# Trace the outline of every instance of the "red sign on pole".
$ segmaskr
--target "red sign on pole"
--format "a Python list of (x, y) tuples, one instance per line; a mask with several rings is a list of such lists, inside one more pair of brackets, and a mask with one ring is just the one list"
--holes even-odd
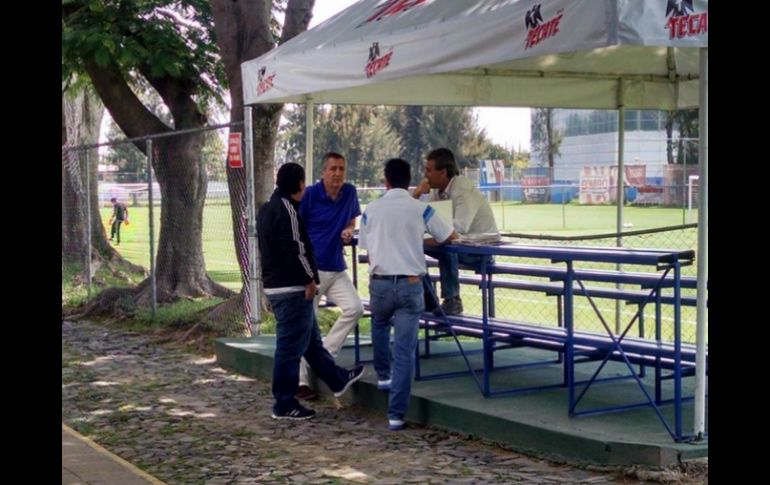
[(241, 133), (239, 132), (229, 133), (228, 161), (229, 168), (242, 168), (243, 166), (241, 143)]

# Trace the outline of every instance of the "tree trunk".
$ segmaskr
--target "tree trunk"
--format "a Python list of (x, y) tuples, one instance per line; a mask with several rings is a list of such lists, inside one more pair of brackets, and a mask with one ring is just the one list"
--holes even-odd
[(423, 106), (407, 106), (404, 110), (406, 121), (401, 135), (405, 138), (406, 151), (406, 159), (415, 164), (412, 179), (415, 184), (419, 183), (424, 177), (425, 157), (423, 142), (424, 134), (422, 129), (423, 117)]
[[(156, 256), (156, 281), (158, 302), (169, 302), (181, 297), (195, 298), (211, 295), (226, 297), (232, 293), (211, 280), (206, 273), (202, 246), (203, 214), (208, 180), (200, 157), (206, 136), (201, 132), (161, 139), (154, 144), (153, 164), (162, 198), (158, 248)], [(145, 292), (150, 292), (147, 285)]]
[[(234, 2), (230, 0), (212, 0), (211, 5), (217, 36), (217, 41), (228, 78), (231, 104), (230, 121), (235, 122), (244, 121), (243, 85), (240, 64), (245, 61), (253, 59), (271, 50), (274, 46), (271, 30), (271, 2)], [(278, 123), (282, 105), (258, 105), (252, 111), (255, 172), (255, 199), (258, 206), (268, 199), (274, 187), (274, 151)], [(244, 284), (248, 281), (247, 227), (246, 206), (247, 200), (245, 168), (227, 168), (227, 175), (232, 213), (235, 244)], [(314, 4), (314, 0), (290, 0), (287, 5), (281, 42), (285, 42), (306, 29), (311, 17), (310, 13)], [(243, 133), (245, 127), (230, 130)]]
[(666, 116), (665, 129), (667, 137), (666, 149), (667, 157), (667, 164), (673, 164), (675, 163), (673, 152), (674, 148), (673, 137), (673, 128), (674, 124), (675, 112), (673, 111), (667, 111)]
[(253, 121), (254, 153), (255, 174), (261, 174), (255, 177), (255, 196), (258, 207), (269, 199), (274, 190), (275, 185), (274, 176), (274, 154), (277, 132), (282, 105), (258, 105), (254, 110), (255, 117)]
[[(206, 174), (201, 162), (201, 152), (205, 138), (203, 132), (192, 134), (178, 135), (156, 139), (153, 143), (153, 166), (161, 192), (160, 234), (156, 258), (157, 299), (161, 302), (172, 301), (179, 297), (230, 296), (232, 292), (211, 280), (206, 274), (202, 246), (202, 218), (207, 186)], [(144, 106), (125, 81), (117, 64), (101, 66), (93, 62), (86, 62), (86, 69), (97, 92), (108, 108), (113, 119), (128, 137), (135, 138), (170, 132), (170, 128)], [(175, 128), (180, 130), (204, 127), (206, 118), (194, 101), (195, 90), (187, 83), (170, 78), (158, 78), (144, 75), (158, 92), (174, 118)], [(137, 288), (137, 301), (144, 304), (150, 295), (150, 287), (148, 279)], [(133, 143), (141, 151), (146, 153), (146, 142), (142, 140)]]
[[(114, 259), (117, 254), (107, 241), (99, 210), (97, 170), (97, 150), (88, 150), (88, 162), (83, 150), (72, 151), (68, 150), (62, 152), (62, 248), (64, 261), (84, 263), (87, 249), (86, 198), (86, 173), (89, 181), (91, 213), (91, 232), (92, 258)], [(97, 143), (102, 119), (104, 112), (104, 107), (96, 96), (87, 89), (81, 89), (73, 93), (65, 93), (62, 98), (62, 143), (71, 146)]]
[(86, 247), (85, 207), (82, 181), (80, 178), (81, 168), (79, 153), (62, 151), (62, 255), (65, 262), (72, 262), (83, 263), (85, 256), (84, 252)]
[[(235, 2), (228, 0), (211, 0), (212, 10), (217, 36), (217, 41), (228, 78), (231, 104), (230, 122), (244, 121), (243, 85), (240, 64), (268, 52), (274, 47), (271, 31), (271, 2)], [(253, 131), (255, 200), (257, 208), (269, 198), (274, 186), (274, 151), (278, 124), (282, 105), (259, 105), (252, 110)], [(239, 297), (246, 313), (250, 315), (248, 291), (249, 267), (247, 218), (247, 189), (246, 168), (228, 168), (227, 176), (231, 207), (235, 247), (242, 277), (244, 291)], [(290, 0), (287, 4), (282, 42), (307, 29), (314, 0)], [(245, 126), (230, 130), (245, 133)]]
[(556, 144), (554, 138), (553, 126), (552, 122), (553, 116), (553, 108), (546, 108), (546, 131), (548, 151), (548, 177), (549, 183), (553, 182), (554, 166), (554, 153), (556, 148)]

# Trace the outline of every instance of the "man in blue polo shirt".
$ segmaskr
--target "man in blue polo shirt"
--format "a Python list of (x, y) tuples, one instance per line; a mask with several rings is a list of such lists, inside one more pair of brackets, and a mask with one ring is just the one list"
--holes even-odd
[[(356, 219), (361, 213), (355, 186), (345, 182), (346, 164), (344, 157), (338, 153), (330, 152), (323, 156), (322, 180), (307, 188), (301, 202), (300, 215), (306, 224), (316, 257), (319, 272), (320, 282), (315, 300), (316, 309), (321, 296), (326, 295), (327, 299), (335, 303), (342, 312), (323, 341), (324, 346), (334, 358), (343, 345), (348, 335), (363, 313), (363, 307), (355, 287), (347, 274), (342, 245), (352, 240)], [(300, 371), (300, 384), (296, 398), (308, 400), (316, 398), (318, 394), (309, 386), (308, 364), (303, 359)]]

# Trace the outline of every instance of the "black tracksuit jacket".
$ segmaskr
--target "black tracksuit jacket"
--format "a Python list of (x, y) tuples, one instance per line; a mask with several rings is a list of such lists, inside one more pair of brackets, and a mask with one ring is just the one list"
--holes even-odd
[(281, 193), (276, 189), (269, 201), (260, 208), (257, 218), (257, 233), (262, 269), (263, 288), (277, 288), (293, 286), (304, 286), (313, 281), (319, 283), (318, 272), (312, 246), (304, 222), (299, 215), (299, 207), (300, 203)]

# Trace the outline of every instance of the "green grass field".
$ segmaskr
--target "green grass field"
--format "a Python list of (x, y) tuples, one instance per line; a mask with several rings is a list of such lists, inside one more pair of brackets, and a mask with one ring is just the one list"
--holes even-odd
[[(614, 232), (616, 208), (609, 206), (591, 206), (546, 204), (493, 203), (492, 207), (502, 232), (509, 232), (568, 236)], [(233, 241), (229, 204), (218, 202), (205, 205), (203, 247), (207, 271), (213, 279), (236, 291), (242, 286)], [(497, 315), (552, 326), (557, 320), (556, 298), (527, 292), (500, 289), (496, 295)], [(149, 268), (149, 216), (147, 207), (130, 207), (130, 225), (122, 228), (119, 252), (131, 262)], [(633, 230), (681, 224), (683, 219), (683, 209), (635, 207), (625, 207), (624, 220), (634, 225), (626, 230)], [(695, 249), (697, 233), (694, 228), (677, 232), (628, 237), (624, 239), (624, 246), (633, 247)], [(577, 328), (601, 331), (601, 325), (585, 298), (577, 298), (575, 310)], [(479, 290), (463, 286), (463, 298), (467, 313), (481, 314)], [(690, 308), (683, 308), (683, 334), (685, 340), (695, 340), (695, 310)], [(610, 326), (614, 327), (615, 303), (605, 300), (600, 302), (600, 307)], [(359, 290), (363, 298), (368, 296), (366, 265), (359, 269)], [(599, 246), (615, 246), (614, 238), (595, 241), (574, 242), (569, 244)], [(672, 335), (671, 325), (672, 317), (664, 312), (665, 335)], [(102, 218), (109, 236), (108, 220), (112, 208), (102, 208)], [(627, 321), (632, 317), (635, 307), (623, 307), (623, 321)], [(160, 208), (156, 207), (154, 215), (155, 224), (160, 224)], [(695, 275), (695, 266), (683, 268), (685, 274)], [(654, 316), (651, 306), (644, 317), (651, 322)], [(649, 271), (649, 269), (628, 267), (624, 269)], [(159, 230), (155, 229), (156, 247)], [(533, 260), (527, 262), (535, 264), (543, 263)]]
[[(616, 227), (616, 206), (583, 206), (575, 204), (560, 205), (556, 204), (526, 204), (507, 202), (491, 204), (500, 231), (533, 234), (544, 234), (566, 236), (614, 232)], [(684, 223), (697, 222), (697, 211), (683, 215), (682, 208), (666, 208), (629, 206), (624, 208), (624, 222), (629, 225), (624, 230), (646, 229), (667, 226), (679, 225)]]
[[(522, 204), (509, 202), (505, 204), (493, 203), (492, 208), (501, 231), (506, 232), (568, 236), (597, 233), (613, 232), (615, 225), (615, 208), (608, 206), (591, 206), (544, 204)], [(207, 270), (215, 280), (233, 289), (240, 289), (240, 278), (233, 242), (230, 206), (219, 201), (215, 204), (207, 204), (204, 210), (203, 247)], [(123, 256), (133, 263), (149, 268), (149, 216), (147, 207), (129, 207), (130, 224), (121, 228), (121, 245), (117, 248)], [(626, 207), (624, 211), (624, 220), (633, 224), (632, 230), (682, 224), (682, 209)], [(683, 231), (671, 234), (629, 237), (624, 243), (630, 247), (696, 248), (696, 231)], [(103, 222), (109, 236), (108, 221), (112, 208), (105, 207), (101, 210)], [(605, 245), (615, 245), (613, 239), (576, 244)], [(155, 223), (160, 224), (160, 208), (156, 206), (154, 214)], [(155, 235), (156, 245), (159, 231), (156, 227)]]
[[(203, 250), (207, 271), (214, 280), (236, 291), (240, 290), (241, 286), (240, 272), (233, 243), (231, 215), (229, 204), (218, 201), (214, 204), (207, 204), (204, 209)], [(146, 268), (150, 267), (149, 248), (149, 211), (147, 206), (142, 207), (129, 207), (129, 226), (124, 224), (121, 228), (121, 244), (115, 248), (127, 259), (133, 263), (141, 265)], [(155, 245), (156, 251), (159, 235), (160, 207), (156, 206), (153, 217), (156, 228), (154, 232)], [(112, 211), (111, 207), (103, 207), (101, 211), (103, 223), (109, 238), (110, 230), (108, 223)]]

